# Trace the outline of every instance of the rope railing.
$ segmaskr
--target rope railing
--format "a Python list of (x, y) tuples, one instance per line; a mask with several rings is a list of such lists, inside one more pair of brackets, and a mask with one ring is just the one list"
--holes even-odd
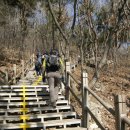
[[(105, 130), (105, 128), (102, 124), (92, 112), (89, 108), (88, 105), (88, 97), (90, 93), (97, 101), (99, 101), (106, 110), (110, 112), (110, 114), (112, 114), (115, 118), (115, 123), (116, 121), (115, 127), (116, 125), (116, 130), (126, 130), (124, 124), (130, 125), (130, 121), (126, 116), (121, 117), (122, 113), (124, 115), (122, 111), (121, 113), (120, 107), (121, 103), (124, 103), (124, 101), (118, 101), (118, 104), (115, 98), (115, 101), (114, 99), (115, 105), (115, 111), (113, 108), (110, 104), (108, 104), (97, 95), (89, 88), (88, 83), (88, 76), (86, 72), (84, 71), (83, 70), (82, 77), (82, 82), (77, 81), (73, 75), (71, 73), (70, 62), (66, 62), (66, 85), (65, 83), (66, 87), (66, 99), (68, 99), (70, 103), (70, 91), (71, 93), (75, 98), (77, 102), (81, 105), (82, 109), (82, 126), (86, 128), (88, 128), (89, 117), (88, 114), (90, 114), (90, 115), (94, 120), (99, 127), (100, 128), (103, 130)], [(76, 81), (75, 82), (82, 90), (82, 101), (80, 101), (80, 100), (77, 96), (74, 91), (71, 87), (70, 82), (70, 80)], [(77, 86), (76, 88), (78, 88)]]

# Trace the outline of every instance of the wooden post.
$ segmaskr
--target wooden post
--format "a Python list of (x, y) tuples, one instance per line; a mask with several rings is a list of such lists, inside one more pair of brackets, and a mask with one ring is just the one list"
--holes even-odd
[(29, 61), (30, 63), (29, 62), (29, 66), (31, 69), (33, 62), (33, 53), (30, 57)]
[[(122, 110), (121, 117), (126, 116), (127, 116), (127, 112), (126, 103), (126, 96), (124, 95), (122, 95)], [(126, 123), (122, 121), (121, 124), (121, 130), (127, 130), (127, 128)]]
[(67, 72), (71, 72), (70, 63), (71, 62), (67, 61), (65, 63), (65, 81), (67, 78)]
[(35, 66), (35, 54), (33, 52), (32, 59), (32, 67)]
[(124, 116), (126, 116), (126, 107), (125, 96), (123, 95), (116, 95), (115, 98), (115, 116), (116, 120), (115, 118), (116, 122), (116, 130), (126, 130), (126, 126), (124, 122), (123, 123), (121, 117)]
[(13, 82), (15, 85), (16, 81), (16, 64), (13, 64), (13, 68), (14, 76), (14, 80)]
[(22, 79), (24, 76), (24, 60), (21, 60), (22, 70)]
[(70, 75), (66, 72), (70, 72), (71, 71), (70, 68), (70, 62), (64, 62), (66, 63), (65, 66), (65, 74), (66, 88), (66, 95), (65, 93), (66, 101), (67, 99), (70, 104), (70, 95), (69, 91), (70, 83)]
[(5, 80), (6, 84), (8, 84), (8, 70), (6, 69), (5, 75), (6, 73)]
[(88, 128), (88, 124), (89, 120), (88, 117), (88, 113), (86, 107), (88, 107), (88, 92), (86, 88), (88, 87), (88, 75), (85, 70), (84, 72), (83, 70), (82, 75), (82, 116), (83, 114), (82, 121), (82, 127)]

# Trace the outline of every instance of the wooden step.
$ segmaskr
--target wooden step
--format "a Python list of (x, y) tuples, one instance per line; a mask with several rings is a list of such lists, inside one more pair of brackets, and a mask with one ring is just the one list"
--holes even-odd
[(47, 114), (47, 111), (53, 111), (57, 112), (66, 111), (72, 111), (72, 110), (71, 106), (65, 105), (61, 106), (63, 105), (59, 106), (56, 106), (56, 108), (51, 107), (51, 106), (38, 107), (24, 108), (17, 108), (13, 109), (15, 108), (5, 109), (0, 109), (0, 112), (1, 114), (4, 113), (4, 115), (8, 115), (12, 113), (12, 114), (17, 113), (18, 114), (19, 113), (23, 113), (21, 112), (26, 111), (26, 113), (37, 112), (41, 112), (39, 113), (46, 112)]
[[(35, 95), (35, 97), (27, 97), (27, 96), (23, 98), (22, 96), (20, 97), (0, 97), (0, 105), (4, 103), (2, 102), (5, 102), (4, 106), (6, 103), (8, 105), (11, 101), (14, 102), (14, 101), (17, 102), (21, 102), (25, 99), (27, 101), (36, 101), (47, 100), (51, 99), (50, 98), (49, 94), (48, 96), (44, 95), (44, 96)], [(65, 96), (60, 95), (59, 94), (58, 99), (60, 99), (64, 100), (65, 98)]]
[(20, 82), (24, 82), (25, 83), (31, 81), (35, 81), (37, 79), (35, 78), (33, 79), (20, 79), (18, 83)]
[(40, 88), (48, 88), (50, 86), (46, 85), (13, 85), (10, 86), (6, 85), (2, 85), (4, 86), (0, 86), (0, 89), (6, 89), (4, 88), (8, 89), (6, 88), (11, 89), (15, 88), (20, 89), (24, 87), (22, 86), (25, 86), (27, 88), (35, 88), (33, 87)]
[(63, 126), (63, 128), (64, 128), (68, 127), (72, 125), (76, 125), (80, 126), (81, 124), (81, 120), (79, 119), (65, 119), (61, 120), (55, 120), (43, 122), (37, 122), (39, 123), (35, 122), (37, 123), (31, 122), (29, 122), (25, 124), (26, 123), (18, 123), (12, 124), (14, 123), (4, 124), (0, 124), (0, 126), (1, 130), (7, 129), (6, 130), (10, 129), (15, 130), (13, 129), (18, 129), (23, 127), (34, 128), (44, 128), (45, 129), (51, 127), (56, 127)]
[[(7, 107), (8, 108), (12, 106), (17, 106), (18, 107), (23, 105), (23, 101), (19, 102), (9, 102), (11, 103), (5, 102), (0, 102), (0, 107)], [(38, 101), (40, 100), (34, 102), (34, 101), (25, 102), (24, 104), (26, 104), (26, 108), (30, 107), (29, 106), (41, 105), (45, 105), (48, 104), (47, 101)], [(58, 100), (56, 103), (58, 105), (62, 104), (67, 105), (68, 105), (68, 100)], [(58, 98), (60, 99), (60, 97)], [(49, 99), (49, 98), (48, 97), (48, 99)], [(28, 106), (28, 107), (27, 107), (27, 106)]]
[(0, 94), (1, 96), (8, 97), (6, 96), (10, 97), (14, 96), (17, 97), (15, 96), (20, 97), (22, 97), (24, 95), (29, 96), (33, 96), (31, 97), (36, 96), (37, 93), (33, 92), (27, 92), (23, 93), (23, 92), (18, 93), (20, 92), (16, 92), (8, 93), (4, 92)]
[[(38, 94), (37, 92), (25, 92), (24, 94), (23, 92), (12, 92), (12, 93), (7, 93), (7, 92), (0, 93), (1, 96), (23, 96), (23, 94), (27, 96), (34, 96)], [(43, 92), (39, 93), (42, 94)], [(45, 93), (46, 94), (46, 93)], [(44, 95), (44, 94), (43, 95)]]
[[(20, 92), (24, 90), (22, 89), (24, 88), (17, 89), (19, 88), (12, 88), (14, 89), (8, 88), (4, 88), (6, 89), (0, 89), (0, 93), (5, 92)], [(31, 92), (38, 91), (46, 91), (46, 88), (39, 88), (34, 87), (30, 88), (25, 88), (24, 91), (28, 92), (29, 90), (30, 92), (33, 91)]]
[[(53, 119), (56, 118), (57, 118), (61, 120), (65, 118), (71, 118), (69, 117), (74, 118), (76, 118), (76, 112), (62, 112), (58, 113), (54, 113), (40, 114), (33, 114), (29, 115), (31, 114), (23, 115), (19, 115), (11, 116), (7, 116), (3, 115), (5, 116), (0, 116), (0, 121), (1, 119), (2, 123), (8, 123), (5, 121), (19, 121), (23, 119), (23, 118), (27, 118), (27, 122), (28, 122), (33, 119), (38, 119), (40, 119), (40, 123), (41, 122), (45, 121), (45, 119), (50, 119), (51, 121), (53, 117)], [(39, 120), (36, 121), (36, 120), (35, 121), (35, 122), (39, 122)]]
[[(77, 118), (77, 113), (72, 111), (72, 107), (68, 104), (68, 100), (65, 100), (65, 98), (60, 91), (59, 94), (56, 108), (53, 108), (53, 107), (49, 105), (50, 94), (49, 93), (49, 87), (47, 84), (43, 84), (43, 82), (38, 81), (38, 76), (37, 79), (33, 78), (33, 80), (30, 80), (24, 79), (19, 82), (19, 85), (15, 85), (7, 86), (9, 85), (0, 86), (0, 130), (16, 130), (14, 129), (20, 130), (23, 128), (37, 128), (47, 130), (45, 129), (52, 128), (64, 128), (64, 130), (69, 127), (71, 127), (72, 128), (67, 130), (76, 130), (78, 129), (73, 129), (73, 127), (76, 127), (81, 125), (81, 120)], [(38, 83), (38, 85), (35, 84)], [(22, 85), (25, 84), (27, 85)]]
[[(89, 130), (87, 128), (77, 127), (73, 128), (66, 128), (58, 129), (58, 130), (85, 130)], [(56, 128), (52, 130), (57, 130)]]
[[(50, 95), (50, 93), (45, 90), (37, 91), (38, 90), (31, 91), (29, 90), (24, 92), (22, 91), (1, 91), (0, 93), (0, 97), (14, 96), (18, 96), (16, 95), (20, 96), (24, 94), (22, 93), (25, 93), (25, 95), (33, 95), (31, 96), (35, 95), (42, 96), (46, 95)], [(57, 93), (60, 95), (61, 95), (61, 92)]]
[[(17, 96), (18, 98), (21, 97), (19, 98), (23, 97), (24, 94), (25, 96), (25, 97), (29, 98), (30, 97), (34, 98), (35, 97), (40, 97), (49, 96), (48, 93), (39, 93), (41, 94), (37, 93), (39, 94), (35, 93), (24, 93), (26, 94), (22, 93), (8, 93), (7, 95), (7, 92), (5, 96), (5, 93), (2, 93), (0, 97), (0, 99), (4, 99), (4, 97), (9, 98), (9, 99), (15, 97), (17, 100)], [(60, 93), (59, 94), (60, 96)]]

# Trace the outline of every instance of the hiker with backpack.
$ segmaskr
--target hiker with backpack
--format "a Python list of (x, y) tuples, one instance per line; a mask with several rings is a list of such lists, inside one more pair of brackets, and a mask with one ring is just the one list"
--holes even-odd
[(46, 62), (49, 56), (47, 52), (45, 52), (42, 57), (42, 81), (45, 82), (46, 82), (46, 72), (44, 68), (45, 68), (45, 65), (44, 65)]
[(37, 76), (40, 76), (42, 73), (42, 57), (39, 51), (36, 56), (35, 64), (35, 68)]
[(46, 75), (47, 77), (50, 90), (50, 103), (52, 104), (50, 104), (54, 109), (56, 106), (56, 101), (58, 100), (58, 96), (59, 88), (61, 84), (61, 79), (63, 76), (64, 71), (64, 67), (63, 62), (57, 50), (52, 50), (49, 55), (48, 58), (49, 59), (44, 60), (43, 65), (43, 72), (41, 73), (45, 73), (46, 71), (47, 75)]

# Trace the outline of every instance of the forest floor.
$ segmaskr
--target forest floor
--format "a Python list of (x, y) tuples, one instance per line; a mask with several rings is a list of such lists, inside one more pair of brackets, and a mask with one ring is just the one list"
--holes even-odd
[[(120, 94), (118, 95), (122, 95), (122, 94), (126, 96), (127, 112), (128, 112), (127, 115), (129, 119), (130, 117), (130, 56), (129, 58), (127, 57), (128, 58), (123, 58), (118, 65), (115, 66), (114, 64), (110, 64), (109, 66), (104, 67), (101, 73), (100, 77), (98, 81), (93, 89), (96, 94), (107, 103), (114, 107), (114, 96)], [(115, 128), (114, 124), (115, 120), (113, 116), (107, 111), (103, 108), (101, 104), (97, 103), (97, 102), (90, 94), (91, 98), (90, 101), (91, 101), (97, 104), (97, 107), (94, 103), (96, 109), (98, 108), (99, 111), (98, 112), (103, 123), (105, 127), (109, 129), (110, 130), (115, 130)], [(89, 82), (91, 80), (94, 72), (94, 68), (88, 67), (88, 65), (86, 68), (88, 75)], [(78, 80), (82, 79), (81, 78), (80, 66), (75, 69), (74, 74), (77, 79)], [(81, 111), (81, 107), (75, 107), (75, 108), (79, 115), (82, 115)], [(79, 106), (79, 104), (73, 100), (73, 106)], [(127, 129), (130, 130), (130, 128)], [(93, 108), (94, 110), (94, 107)]]

